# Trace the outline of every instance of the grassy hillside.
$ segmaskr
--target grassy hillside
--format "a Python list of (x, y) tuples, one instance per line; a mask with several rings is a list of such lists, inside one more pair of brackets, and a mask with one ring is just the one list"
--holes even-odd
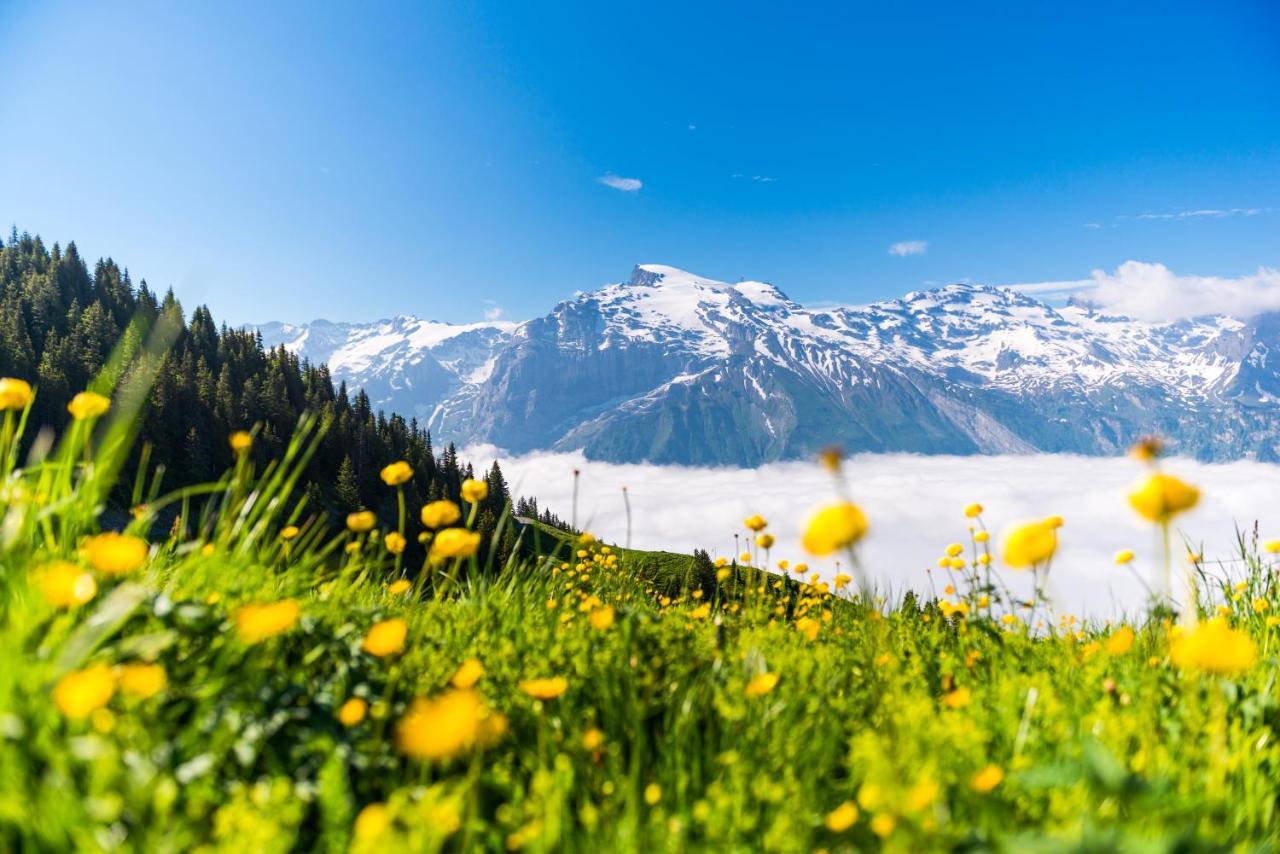
[[(1276, 845), (1280, 710), (1275, 689), (1275, 558), (1250, 547), (1236, 577), (1215, 578), (1201, 566), (1201, 610), (1176, 622), (1165, 610), (1134, 626), (1079, 621), (1002, 595), (1006, 561), (1042, 575), (1057, 541), (1057, 521), (1034, 523), (996, 552), (975, 509), (936, 536), (959, 585), (944, 601), (881, 603), (851, 593), (850, 579), (809, 583), (741, 569), (708, 594), (682, 587), (690, 557), (632, 551), (534, 526), (545, 556), (480, 564), (466, 504), (457, 520), (437, 505), (424, 566), (401, 566), (398, 518), (352, 517), (346, 530), (331, 530), (310, 513), (297, 480), (317, 435), (308, 422), (274, 462), (256, 467), (245, 446), (220, 481), (166, 497), (144, 491), (124, 534), (102, 535), (97, 521), (130, 443), (130, 406), (116, 401), (105, 417), (90, 407), (55, 444), (20, 462), (12, 452), (25, 410), (0, 387), (3, 517), (0, 527), (0, 832), (0, 850), (290, 851), (485, 850), (1192, 850)], [(149, 535), (155, 517), (199, 494), (210, 498), (201, 512), (182, 512), (166, 538)], [(809, 545), (821, 552), (836, 520), (810, 527)], [(392, 470), (387, 495), (401, 494)]]

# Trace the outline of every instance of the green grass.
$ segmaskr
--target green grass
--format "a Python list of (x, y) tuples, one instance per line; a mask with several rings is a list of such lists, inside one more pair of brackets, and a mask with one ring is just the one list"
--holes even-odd
[[(945, 618), (937, 602), (866, 605), (844, 591), (825, 591), (743, 571), (699, 602), (684, 588), (690, 557), (590, 545), (582, 561), (564, 534), (540, 527), (541, 550), (498, 567), (462, 560), (429, 567), (408, 594), (388, 590), (394, 564), (378, 537), (331, 529), (301, 501), (296, 479), (318, 427), (305, 423), (282, 461), (261, 472), (244, 462), (217, 484), (167, 498), (151, 494), (131, 530), (144, 535), (166, 507), (186, 507), (171, 536), (153, 540), (144, 565), (119, 577), (93, 570), (83, 545), (96, 529), (114, 467), (100, 455), (125, 453), (109, 422), (86, 445), (87, 429), (4, 475), (0, 540), (0, 850), (414, 850), (729, 851), (900, 850), (1187, 850), (1276, 846), (1280, 753), (1274, 627), (1253, 599), (1278, 604), (1273, 561), (1248, 547), (1240, 577), (1205, 593), (1205, 608), (1224, 602), (1230, 623), (1257, 644), (1257, 662), (1226, 676), (1171, 664), (1171, 622), (1158, 616), (1139, 625), (1131, 649), (1108, 648), (1116, 627), (1093, 623), (1040, 632), (1002, 622), (1006, 601)], [(473, 689), (507, 725), (501, 735), (432, 761), (407, 755), (395, 734), (416, 699), (449, 696), (455, 670), (474, 657), (485, 671)], [(163, 666), (168, 684), (145, 699), (120, 689), (83, 720), (69, 717), (54, 699), (55, 686), (70, 673), (141, 662)], [(69, 561), (97, 578), (98, 595), (78, 608), (55, 608), (38, 589), (39, 573), (56, 559)], [(241, 606), (288, 599), (298, 602), (301, 617), (274, 637), (248, 644), (236, 627)], [(372, 624), (402, 618), (408, 630), (404, 652), (379, 658), (361, 649)], [(568, 688), (554, 699), (534, 699), (521, 682), (562, 676)], [(352, 727), (338, 722), (338, 709), (352, 697), (367, 700), (370, 714)], [(993, 765), (1003, 778), (987, 792), (974, 787), (974, 775)], [(853, 822), (827, 822), (841, 804), (857, 807)], [(286, 543), (280, 532), (290, 523), (302, 530)], [(475, 722), (439, 720), (440, 731)]]

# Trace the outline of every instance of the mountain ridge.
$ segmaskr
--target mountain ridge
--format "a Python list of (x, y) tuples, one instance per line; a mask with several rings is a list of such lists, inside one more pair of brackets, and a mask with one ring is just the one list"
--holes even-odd
[(841, 444), (851, 451), (912, 451), (924, 453), (1119, 452), (1146, 432), (1167, 435), (1181, 452), (1206, 459), (1275, 458), (1280, 431), (1280, 365), (1270, 354), (1280, 346), (1280, 316), (1268, 314), (1245, 320), (1218, 315), (1170, 322), (1142, 321), (1108, 313), (1081, 301), (1056, 307), (1013, 289), (971, 284), (952, 284), (862, 306), (804, 307), (772, 284), (757, 281), (723, 282), (664, 265), (642, 263), (627, 280), (562, 300), (545, 315), (520, 323), (440, 324), (405, 316), (372, 324), (270, 324), (260, 328), (266, 341), (328, 365), (335, 378), (366, 389), (377, 404), (420, 417), (430, 428), (460, 442), (489, 442), (512, 451), (574, 450), (612, 461), (750, 465), (810, 455), (825, 445)]

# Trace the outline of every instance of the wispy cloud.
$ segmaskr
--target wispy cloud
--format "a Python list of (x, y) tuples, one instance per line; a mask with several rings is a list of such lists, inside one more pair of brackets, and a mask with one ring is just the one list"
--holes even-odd
[[(1131, 460), (1051, 455), (965, 457), (857, 454), (847, 461), (853, 499), (866, 508), (871, 532), (860, 546), (861, 561), (878, 584), (899, 594), (906, 586), (927, 593), (931, 583), (940, 591), (948, 581), (928, 573), (944, 543), (967, 537), (962, 507), (977, 500), (987, 508), (984, 517), (998, 534), (1010, 522), (1061, 511), (1068, 518), (1050, 577), (1055, 604), (1069, 611), (1114, 615), (1118, 604), (1137, 609), (1146, 595), (1131, 573), (1117, 573), (1110, 555), (1123, 547), (1137, 550), (1143, 571), (1160, 563), (1147, 525), (1128, 507), (1125, 496), (1136, 471)], [(514, 495), (536, 496), (540, 504), (565, 517), (572, 513), (575, 469), (579, 470), (578, 523), (607, 541), (623, 544), (627, 534), (627, 515), (620, 488), (627, 485), (632, 514), (632, 545), (688, 553), (698, 547), (726, 557), (734, 554), (734, 533), (745, 533), (740, 520), (756, 512), (766, 517), (777, 539), (773, 557), (805, 561), (829, 578), (835, 574), (834, 561), (808, 559), (799, 546), (802, 529), (812, 504), (832, 498), (830, 475), (811, 462), (778, 463), (750, 469), (608, 464), (573, 454), (546, 454), (499, 458)], [(1264, 530), (1280, 530), (1280, 506), (1273, 497), (1280, 466), (1251, 462), (1210, 465), (1174, 458), (1168, 468), (1201, 487), (1205, 496), (1195, 511), (1178, 519), (1179, 530), (1194, 542), (1204, 544), (1206, 558), (1232, 557), (1236, 522), (1246, 531), (1257, 518)], [(463, 457), (479, 464), (494, 458), (492, 447), (464, 451)], [(1030, 579), (1026, 573), (1005, 573), (1006, 581), (1023, 593)]]
[(908, 240), (894, 243), (890, 245), (888, 250), (889, 254), (898, 257), (903, 257), (921, 255), (926, 253), (928, 246), (928, 242), (924, 240)]
[(1280, 211), (1278, 207), (1234, 207), (1230, 208), (1218, 208), (1182, 209), (1160, 212), (1145, 212), (1137, 214), (1118, 215), (1112, 218), (1109, 225), (1103, 222), (1092, 222), (1084, 223), (1083, 227), (1090, 229), (1101, 229), (1113, 227), (1120, 223), (1141, 221), (1154, 222), (1179, 222), (1221, 219), (1240, 217), (1246, 218), (1275, 213)]
[(598, 182), (606, 186), (620, 191), (632, 193), (637, 192), (643, 187), (643, 183), (639, 178), (617, 176), (613, 174), (607, 174), (597, 179)]
[(1047, 299), (1077, 296), (1097, 305), (1107, 311), (1145, 320), (1161, 321), (1215, 314), (1247, 318), (1268, 311), (1280, 310), (1280, 270), (1260, 266), (1255, 273), (1236, 277), (1179, 275), (1163, 264), (1129, 261), (1110, 272), (1095, 269), (1088, 279), (1016, 284), (1008, 287)]
[(487, 306), (484, 311), (483, 315), (486, 321), (495, 321), (500, 319), (504, 314), (504, 308), (495, 301), (490, 299), (483, 299), (482, 301)]

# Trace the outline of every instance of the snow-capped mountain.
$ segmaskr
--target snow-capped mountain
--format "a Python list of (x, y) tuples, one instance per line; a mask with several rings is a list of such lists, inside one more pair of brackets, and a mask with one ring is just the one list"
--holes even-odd
[(431, 429), (457, 442), (486, 441), (514, 451), (583, 449), (590, 456), (619, 461), (754, 465), (764, 461), (807, 456), (833, 443), (850, 450), (979, 453), (1047, 451), (1114, 454), (1149, 432), (1172, 438), (1180, 452), (1214, 460), (1246, 456), (1275, 460), (1280, 432), (1280, 362), (1270, 356), (1280, 347), (1280, 317), (1266, 314), (1246, 321), (1221, 316), (1154, 324), (1102, 313), (1084, 304), (1053, 307), (1011, 289), (957, 284), (867, 306), (807, 309), (765, 282), (724, 283), (661, 265), (640, 265), (627, 283), (611, 285), (559, 304), (547, 315), (518, 325), (449, 326), (402, 318), (361, 327), (320, 322), (306, 327), (263, 326), (266, 342), (281, 342), (316, 361), (328, 360), (335, 377), (363, 387), (391, 408), (425, 417)]
[(327, 363), (335, 382), (345, 381), (351, 388), (364, 388), (376, 407), (429, 419), (439, 403), (464, 387), (484, 382), (491, 371), (496, 350), (518, 324), (499, 321), (456, 325), (403, 316), (368, 324), (333, 323), (323, 319), (300, 325), (272, 322), (258, 327), (266, 347), (283, 346), (315, 364)]

